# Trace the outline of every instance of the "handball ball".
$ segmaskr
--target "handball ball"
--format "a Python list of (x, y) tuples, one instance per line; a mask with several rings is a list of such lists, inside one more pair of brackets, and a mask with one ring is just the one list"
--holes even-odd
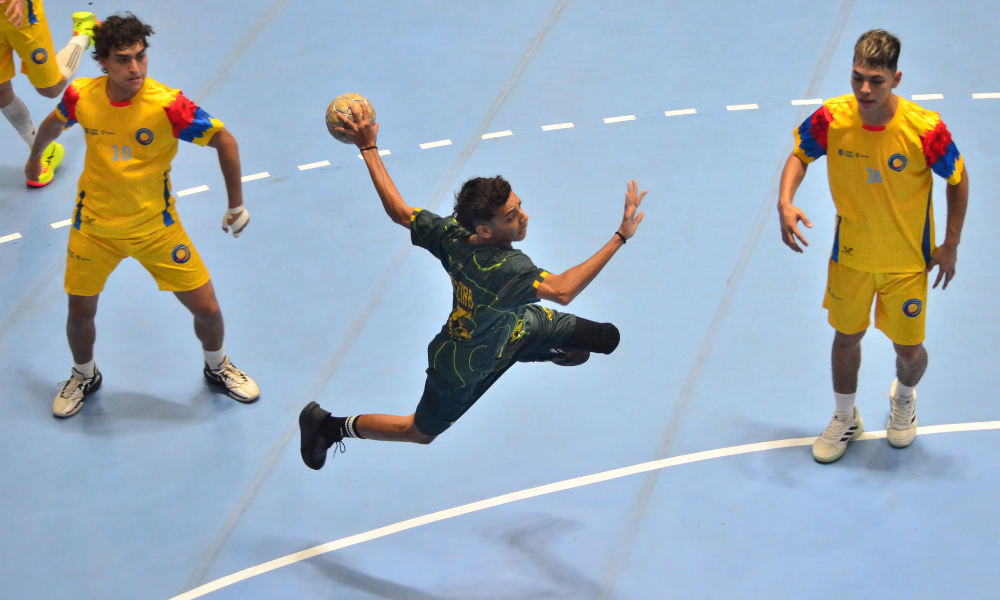
[(374, 124), (376, 115), (374, 107), (365, 97), (355, 93), (349, 93), (337, 97), (329, 106), (326, 113), (326, 124), (329, 131), (336, 140), (346, 144), (353, 143), (349, 136), (342, 132), (336, 132), (335, 128), (340, 127), (345, 120), (353, 122), (353, 117), (349, 110), (349, 106), (353, 103), (360, 114), (363, 104), (367, 105), (368, 119)]

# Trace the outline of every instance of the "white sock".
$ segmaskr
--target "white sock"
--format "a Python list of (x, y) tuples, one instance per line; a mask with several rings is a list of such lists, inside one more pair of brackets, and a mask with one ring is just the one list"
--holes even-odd
[(90, 41), (90, 37), (86, 35), (79, 35), (72, 38), (66, 46), (56, 54), (56, 61), (63, 76), (70, 82), (74, 79), (84, 53), (88, 48)]
[(897, 380), (894, 381), (895, 387), (895, 395), (898, 397), (912, 397), (916, 386), (912, 387), (906, 386), (901, 383)]
[(224, 344), (218, 351), (203, 351), (204, 353), (205, 361), (210, 370), (214, 371), (219, 369), (223, 363), (226, 357), (226, 353)]
[(849, 418), (854, 418), (854, 408), (856, 396), (856, 393), (846, 394), (842, 394), (834, 392), (836, 407), (836, 412), (841, 413)]
[(96, 369), (95, 359), (93, 359), (87, 363), (83, 364), (78, 364), (74, 363), (73, 368), (77, 371), (84, 375), (85, 378), (90, 378), (94, 376)]
[(29, 110), (20, 98), (15, 95), (13, 101), (5, 107), (0, 108), (0, 111), (29, 146), (29, 148), (33, 146), (36, 133), (36, 129), (31, 119)]

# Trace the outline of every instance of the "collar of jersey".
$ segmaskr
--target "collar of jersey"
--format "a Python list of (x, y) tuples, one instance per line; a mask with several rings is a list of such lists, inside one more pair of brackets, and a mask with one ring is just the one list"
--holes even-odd
[[(881, 132), (886, 130), (887, 128), (895, 123), (900, 113), (903, 109), (904, 98), (897, 96), (898, 100), (897, 109), (893, 116), (887, 124), (882, 126), (870, 126), (861, 121), (862, 127), (864, 130), (872, 132)], [(857, 108), (857, 104), (855, 104), (859, 120), (861, 120), (860, 113), (860, 108)]]

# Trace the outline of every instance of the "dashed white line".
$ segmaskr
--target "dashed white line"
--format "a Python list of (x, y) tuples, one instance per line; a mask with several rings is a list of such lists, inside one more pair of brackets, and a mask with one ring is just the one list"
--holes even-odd
[[(388, 150), (379, 150), (378, 153), (379, 156), (383, 156), (390, 155), (392, 151)], [(364, 160), (363, 155), (360, 154), (358, 155), (359, 159)]]
[(920, 100), (937, 100), (944, 99), (943, 94), (915, 94), (911, 96), (911, 99), (915, 101)]
[(419, 144), (420, 149), (428, 149), (446, 146), (452, 145), (452, 140), (448, 139), (444, 140), (427, 143)]
[(298, 166), (299, 171), (303, 171), (323, 167), (331, 165), (328, 160), (323, 160), (325, 161), (321, 161)]
[(247, 182), (267, 178), (271, 175), (267, 172), (263, 172), (255, 174), (241, 177), (241, 182)]
[(800, 99), (796, 100), (792, 100), (791, 103), (793, 106), (814, 105), (822, 105), (824, 101), (823, 99)]
[(507, 131), (502, 131), (484, 134), (481, 137), (481, 139), (491, 139), (503, 137), (512, 136), (513, 134), (511, 130), (505, 130)]
[(669, 117), (673, 116), (677, 116), (693, 114), (697, 113), (696, 109), (692, 108), (688, 108), (690, 109), (685, 109), (665, 111), (665, 116)]
[[(426, 525), (523, 500), (670, 467), (727, 457), (777, 449), (808, 446), (814, 442), (816, 437), (786, 439), (742, 445), (700, 452), (647, 462), (557, 482), (506, 494), (414, 518), (316, 546), (228, 575), (176, 596), (170, 600), (193, 600), (242, 581), (320, 555)], [(917, 427), (918, 435), (971, 431), (995, 430), (1000, 429), (1000, 421), (991, 421)], [(887, 433), (883, 430), (861, 434), (859, 440), (885, 439)], [(812, 460), (803, 453), (802, 460)]]
[(544, 131), (548, 131), (564, 129), (574, 128), (574, 124), (571, 122), (566, 123), (549, 125), (542, 126), (541, 129)]
[(973, 93), (972, 95), (973, 99), (1000, 99), (1000, 93)]
[(727, 110), (730, 111), (755, 110), (759, 108), (758, 104), (743, 104), (741, 105), (727, 105)]
[(23, 236), (19, 233), (12, 234), (0, 237), (0, 244), (8, 242), (19, 239)]
[(623, 116), (607, 118), (603, 119), (604, 123), (608, 124), (629, 121), (633, 121), (636, 119), (635, 115), (626, 115), (628, 116)]
[(183, 190), (177, 192), (174, 194), (178, 197), (183, 197), (189, 195), (206, 191), (210, 189), (208, 185), (203, 185)]
[(50, 224), (51, 228), (56, 229), (68, 226), (72, 224), (72, 219), (66, 219), (66, 220), (53, 223)]

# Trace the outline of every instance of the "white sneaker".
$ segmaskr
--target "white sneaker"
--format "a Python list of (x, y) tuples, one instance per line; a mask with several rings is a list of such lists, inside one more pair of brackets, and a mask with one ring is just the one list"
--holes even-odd
[(821, 436), (816, 439), (813, 445), (813, 455), (815, 460), (822, 463), (831, 463), (842, 457), (846, 450), (848, 443), (860, 437), (864, 431), (863, 422), (856, 407), (854, 407), (852, 420), (845, 418), (843, 414), (835, 412), (830, 423)]
[(228, 395), (235, 400), (246, 403), (254, 402), (259, 398), (260, 392), (256, 383), (244, 372), (235, 367), (227, 355), (218, 370), (211, 370), (206, 363), (204, 370), (204, 376), (208, 382), (226, 388)]
[(890, 391), (890, 415), (886, 430), (888, 442), (895, 448), (904, 448), (912, 444), (915, 439), (918, 423), (915, 411), (916, 391), (909, 397), (901, 397), (896, 395), (898, 381), (894, 381)]
[(95, 365), (94, 376), (87, 378), (73, 367), (71, 379), (60, 383), (61, 389), (54, 399), (52, 410), (54, 417), (65, 418), (72, 416), (81, 410), (84, 404), (86, 396), (96, 392), (101, 386), (103, 378), (100, 372)]

